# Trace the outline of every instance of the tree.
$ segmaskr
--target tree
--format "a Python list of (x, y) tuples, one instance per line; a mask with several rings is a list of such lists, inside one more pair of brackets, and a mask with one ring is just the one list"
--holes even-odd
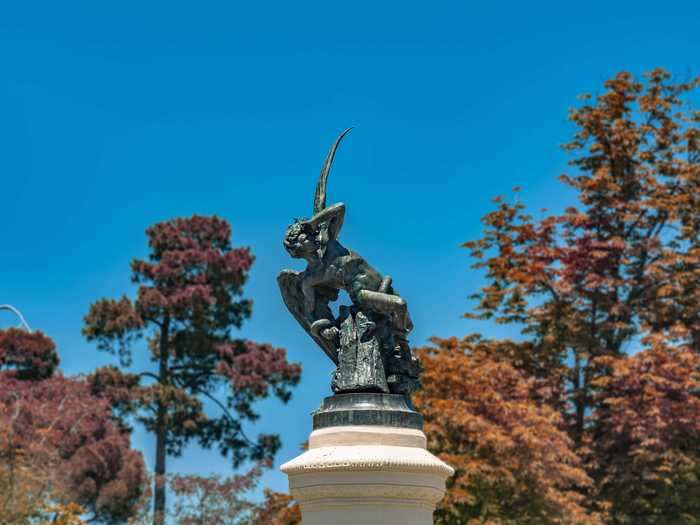
[[(142, 337), (157, 368), (136, 374), (120, 373), (114, 367), (97, 371), (94, 384), (117, 398), (120, 414), (133, 417), (155, 435), (154, 524), (163, 525), (166, 506), (165, 476), (167, 455), (178, 456), (187, 442), (195, 439), (205, 448), (217, 445), (222, 455), (231, 457), (235, 467), (248, 458), (257, 461), (269, 460), (279, 446), (279, 437), (263, 434), (254, 442), (244, 434), (243, 422), (258, 419), (252, 407), (255, 400), (273, 394), (285, 402), (289, 399), (291, 387), (297, 384), (300, 376), (300, 365), (288, 363), (283, 349), (234, 338), (231, 332), (251, 316), (252, 302), (240, 296), (254, 258), (247, 248), (232, 248), (230, 225), (218, 217), (193, 216), (159, 223), (147, 229), (150, 251), (148, 260), (135, 259), (131, 265), (133, 282), (139, 285), (136, 299), (103, 299), (93, 304), (85, 318), (84, 334), (100, 348), (118, 355), (123, 369), (130, 365), (133, 345)], [(205, 412), (204, 402), (217, 406), (219, 416), (211, 416)]]
[(649, 340), (650, 347), (627, 359), (607, 359), (599, 365), (609, 366), (610, 372), (595, 383), (598, 408), (593, 418), (591, 447), (590, 470), (597, 481), (599, 500), (610, 502), (611, 522), (617, 524), (700, 525), (700, 356), (687, 347), (670, 347), (662, 340)]
[[(202, 476), (198, 475), (168, 475), (168, 485), (172, 499), (167, 514), (168, 522), (177, 525), (301, 525), (301, 514), (298, 506), (289, 495), (265, 489), (263, 501), (257, 501), (252, 492), (257, 488), (264, 469), (270, 465), (261, 464), (255, 466), (243, 473), (224, 478), (217, 475)], [(152, 513), (148, 511), (147, 505), (143, 505), (142, 510), (137, 516), (129, 521), (129, 525), (145, 525), (152, 522)]]
[(269, 489), (264, 489), (264, 499), (260, 502), (254, 502), (242, 496), (256, 487), (262, 473), (262, 466), (257, 466), (242, 474), (223, 479), (218, 476), (172, 476), (170, 486), (176, 499), (172, 514), (173, 522), (179, 525), (301, 525), (301, 512), (288, 495), (275, 492)]
[(48, 378), (54, 373), (59, 363), (59, 359), (54, 342), (40, 331), (28, 332), (24, 330), (15, 328), (10, 328), (6, 330), (0, 330), (0, 370), (6, 371), (4, 377), (13, 377), (19, 380), (36, 380)]
[[(577, 193), (579, 203), (558, 214), (543, 213), (538, 220), (527, 213), (523, 204), (496, 198), (496, 209), (483, 217), (484, 235), (465, 244), (475, 259), (475, 268), (486, 270), (486, 283), (473, 297), (477, 307), (466, 316), (521, 326), (523, 339), (490, 344), (494, 355), (508, 358), (513, 366), (533, 379), (548, 395), (548, 403), (562, 412), (578, 453), (589, 460), (590, 472), (599, 486), (597, 506), (605, 507), (605, 499), (626, 490), (637, 491), (635, 509), (642, 509), (639, 497), (658, 510), (677, 506), (676, 515), (698, 515), (693, 502), (679, 501), (672, 490), (651, 489), (627, 483), (642, 459), (652, 457), (653, 444), (640, 439), (630, 428), (667, 433), (668, 456), (683, 459), (662, 465), (674, 472), (663, 480), (684, 478), (686, 493), (697, 493), (699, 483), (685, 449), (700, 446), (690, 430), (676, 440), (671, 429), (680, 425), (677, 413), (660, 408), (670, 406), (666, 392), (638, 384), (649, 359), (667, 360), (651, 373), (662, 379), (668, 366), (677, 373), (667, 387), (687, 402), (690, 381), (682, 378), (677, 367), (690, 365), (689, 352), (700, 352), (700, 112), (687, 108), (686, 97), (700, 85), (700, 79), (677, 83), (660, 68), (639, 79), (622, 72), (604, 84), (604, 92), (595, 98), (587, 95), (570, 116), (577, 131), (565, 147), (572, 155), (573, 173), (562, 175), (561, 180)], [(611, 523), (648, 523), (632, 512), (632, 518), (613, 513)], [(641, 405), (652, 411), (653, 420), (642, 418)], [(644, 350), (639, 357), (627, 358), (628, 349)], [(641, 470), (660, 468), (652, 460)], [(611, 474), (610, 468), (633, 469)], [(651, 427), (636, 427), (642, 420)], [(616, 413), (614, 406), (629, 407)], [(642, 419), (635, 422), (635, 409)]]
[(422, 379), (423, 388), (415, 396), (416, 406), (424, 416), (429, 448), (456, 469), (455, 475), (448, 481), (448, 493), (436, 512), (436, 523), (443, 525), (469, 524), (514, 525), (553, 523), (574, 525), (599, 523), (597, 517), (589, 515), (584, 508), (581, 491), (592, 484), (572, 448), (570, 439), (561, 428), (561, 414), (543, 402), (538, 402), (537, 385), (505, 360), (495, 359), (478, 339), (445, 339), (432, 339), (435, 346), (418, 349), (417, 354), (424, 368)]
[(577, 191), (581, 208), (570, 207), (562, 215), (549, 215), (535, 221), (520, 203), (510, 204), (497, 198), (498, 208), (484, 217), (485, 236), (465, 244), (477, 261), (474, 267), (486, 269), (488, 284), (473, 296), (478, 302), (475, 317), (522, 325), (529, 345), (535, 345), (538, 358), (563, 364), (570, 356), (574, 363), (566, 377), (566, 395), (575, 408), (572, 423), (575, 438), (580, 444), (585, 428), (585, 416), (593, 401), (591, 387), (597, 371), (591, 364), (600, 356), (623, 356), (624, 346), (641, 333), (656, 333), (700, 344), (700, 161), (700, 111), (683, 111), (682, 96), (699, 85), (699, 81), (673, 84), (664, 70), (653, 70), (641, 83), (625, 72), (604, 83), (606, 91), (595, 100), (585, 96), (585, 103), (570, 114), (577, 129), (573, 140), (565, 147), (575, 155), (570, 164), (578, 170), (577, 175), (563, 175), (560, 179)]
[(287, 494), (275, 492), (269, 489), (265, 489), (263, 502), (254, 508), (250, 525), (262, 524), (271, 525), (302, 525), (300, 506)]
[(145, 480), (145, 470), (141, 454), (130, 449), (128, 433), (113, 419), (109, 401), (91, 394), (88, 382), (81, 378), (66, 378), (54, 371), (59, 362), (53, 341), (40, 332), (28, 332), (13, 328), (0, 331), (0, 515), (3, 523), (14, 524), (37, 522), (74, 524), (82, 514), (90, 521), (110, 524), (122, 522), (131, 515), (142, 493)]
[(247, 472), (224, 479), (217, 475), (205, 476), (190, 475), (186, 476), (175, 475), (170, 478), (169, 486), (175, 498), (175, 502), (171, 513), (172, 521), (178, 525), (246, 525), (254, 504), (241, 496), (255, 487), (261, 473), (261, 467), (256, 467)]

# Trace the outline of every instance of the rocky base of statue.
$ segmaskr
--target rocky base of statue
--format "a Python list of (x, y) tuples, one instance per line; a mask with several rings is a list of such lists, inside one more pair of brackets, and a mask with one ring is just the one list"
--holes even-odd
[(340, 310), (338, 336), (338, 365), (332, 379), (331, 388), (336, 394), (354, 392), (363, 392), (386, 393), (409, 395), (419, 388), (420, 363), (413, 357), (407, 341), (400, 331), (395, 330), (385, 317), (369, 315), (353, 307), (342, 306)]
[(375, 524), (426, 525), (434, 523), (432, 516), (436, 505), (444, 495), (446, 479), (454, 473), (452, 468), (426, 450), (426, 438), (421, 429), (422, 419), (401, 395), (360, 393), (336, 395), (325, 399), (321, 407), (314, 415), (314, 429), (309, 438), (309, 448), (305, 453), (283, 465), (280, 469), (288, 475), (290, 492), (300, 505), (304, 525), (350, 525)]

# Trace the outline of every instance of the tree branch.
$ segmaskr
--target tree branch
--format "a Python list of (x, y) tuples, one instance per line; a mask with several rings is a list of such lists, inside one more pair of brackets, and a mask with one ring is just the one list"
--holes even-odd
[(226, 417), (232, 422), (236, 424), (237, 428), (236, 432), (240, 434), (247, 443), (251, 446), (257, 445), (247, 436), (243, 430), (240, 422), (233, 417), (227, 407), (216, 398), (207, 392), (199, 389), (195, 387), (190, 387), (195, 391), (206, 397), (215, 403), (222, 411), (225, 417)]
[(153, 373), (149, 372), (142, 372), (137, 375), (140, 377), (149, 377), (156, 380), (158, 382), (160, 382), (160, 377)]

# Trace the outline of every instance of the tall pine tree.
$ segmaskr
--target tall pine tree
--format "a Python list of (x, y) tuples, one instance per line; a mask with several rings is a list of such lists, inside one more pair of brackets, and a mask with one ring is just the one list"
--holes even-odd
[[(247, 459), (262, 461), (271, 459), (281, 443), (276, 435), (260, 435), (254, 440), (245, 435), (244, 422), (258, 419), (253, 407), (255, 401), (272, 394), (286, 402), (290, 396), (290, 390), (300, 379), (300, 365), (287, 362), (285, 349), (236, 338), (232, 332), (251, 316), (252, 302), (241, 296), (253, 259), (249, 249), (231, 246), (231, 227), (219, 217), (192, 216), (159, 223), (147, 229), (150, 251), (148, 260), (135, 259), (131, 265), (133, 282), (139, 285), (136, 298), (102, 299), (91, 306), (85, 318), (84, 333), (88, 340), (97, 342), (98, 348), (118, 355), (123, 370), (129, 370), (133, 350), (149, 352), (153, 367), (136, 373), (123, 372), (111, 367), (97, 371), (92, 380), (98, 390), (109, 393), (124, 416), (132, 416), (155, 435), (154, 525), (163, 525), (166, 508), (166, 490), (167, 456), (178, 456), (189, 441), (195, 440), (205, 448), (216, 446), (222, 455), (230, 457), (235, 467)], [(205, 411), (205, 404), (213, 405), (217, 411)]]

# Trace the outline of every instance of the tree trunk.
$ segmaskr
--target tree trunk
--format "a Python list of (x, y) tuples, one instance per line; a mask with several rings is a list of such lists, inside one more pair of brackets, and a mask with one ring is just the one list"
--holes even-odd
[(575, 349), (575, 360), (573, 384), (574, 399), (573, 399), (575, 410), (574, 437), (574, 442), (576, 447), (580, 446), (582, 442), (583, 434), (585, 408), (584, 389), (581, 383), (582, 368), (581, 359), (577, 351)]
[[(167, 437), (166, 418), (166, 411), (167, 407), (159, 400), (157, 404), (156, 439), (156, 456), (154, 490), (154, 525), (165, 525), (166, 498), (166, 485), (165, 481), (166, 469), (166, 441)], [(161, 329), (159, 367), (159, 381), (162, 386), (167, 385), (169, 380), (168, 375), (168, 360), (169, 318), (165, 317)]]
[(158, 425), (156, 431), (156, 457), (155, 470), (154, 493), (154, 525), (164, 525), (166, 497), (165, 491), (166, 491), (165, 479), (166, 469), (166, 431), (164, 425), (160, 422), (164, 419), (165, 411), (163, 405), (159, 403), (158, 408)]

